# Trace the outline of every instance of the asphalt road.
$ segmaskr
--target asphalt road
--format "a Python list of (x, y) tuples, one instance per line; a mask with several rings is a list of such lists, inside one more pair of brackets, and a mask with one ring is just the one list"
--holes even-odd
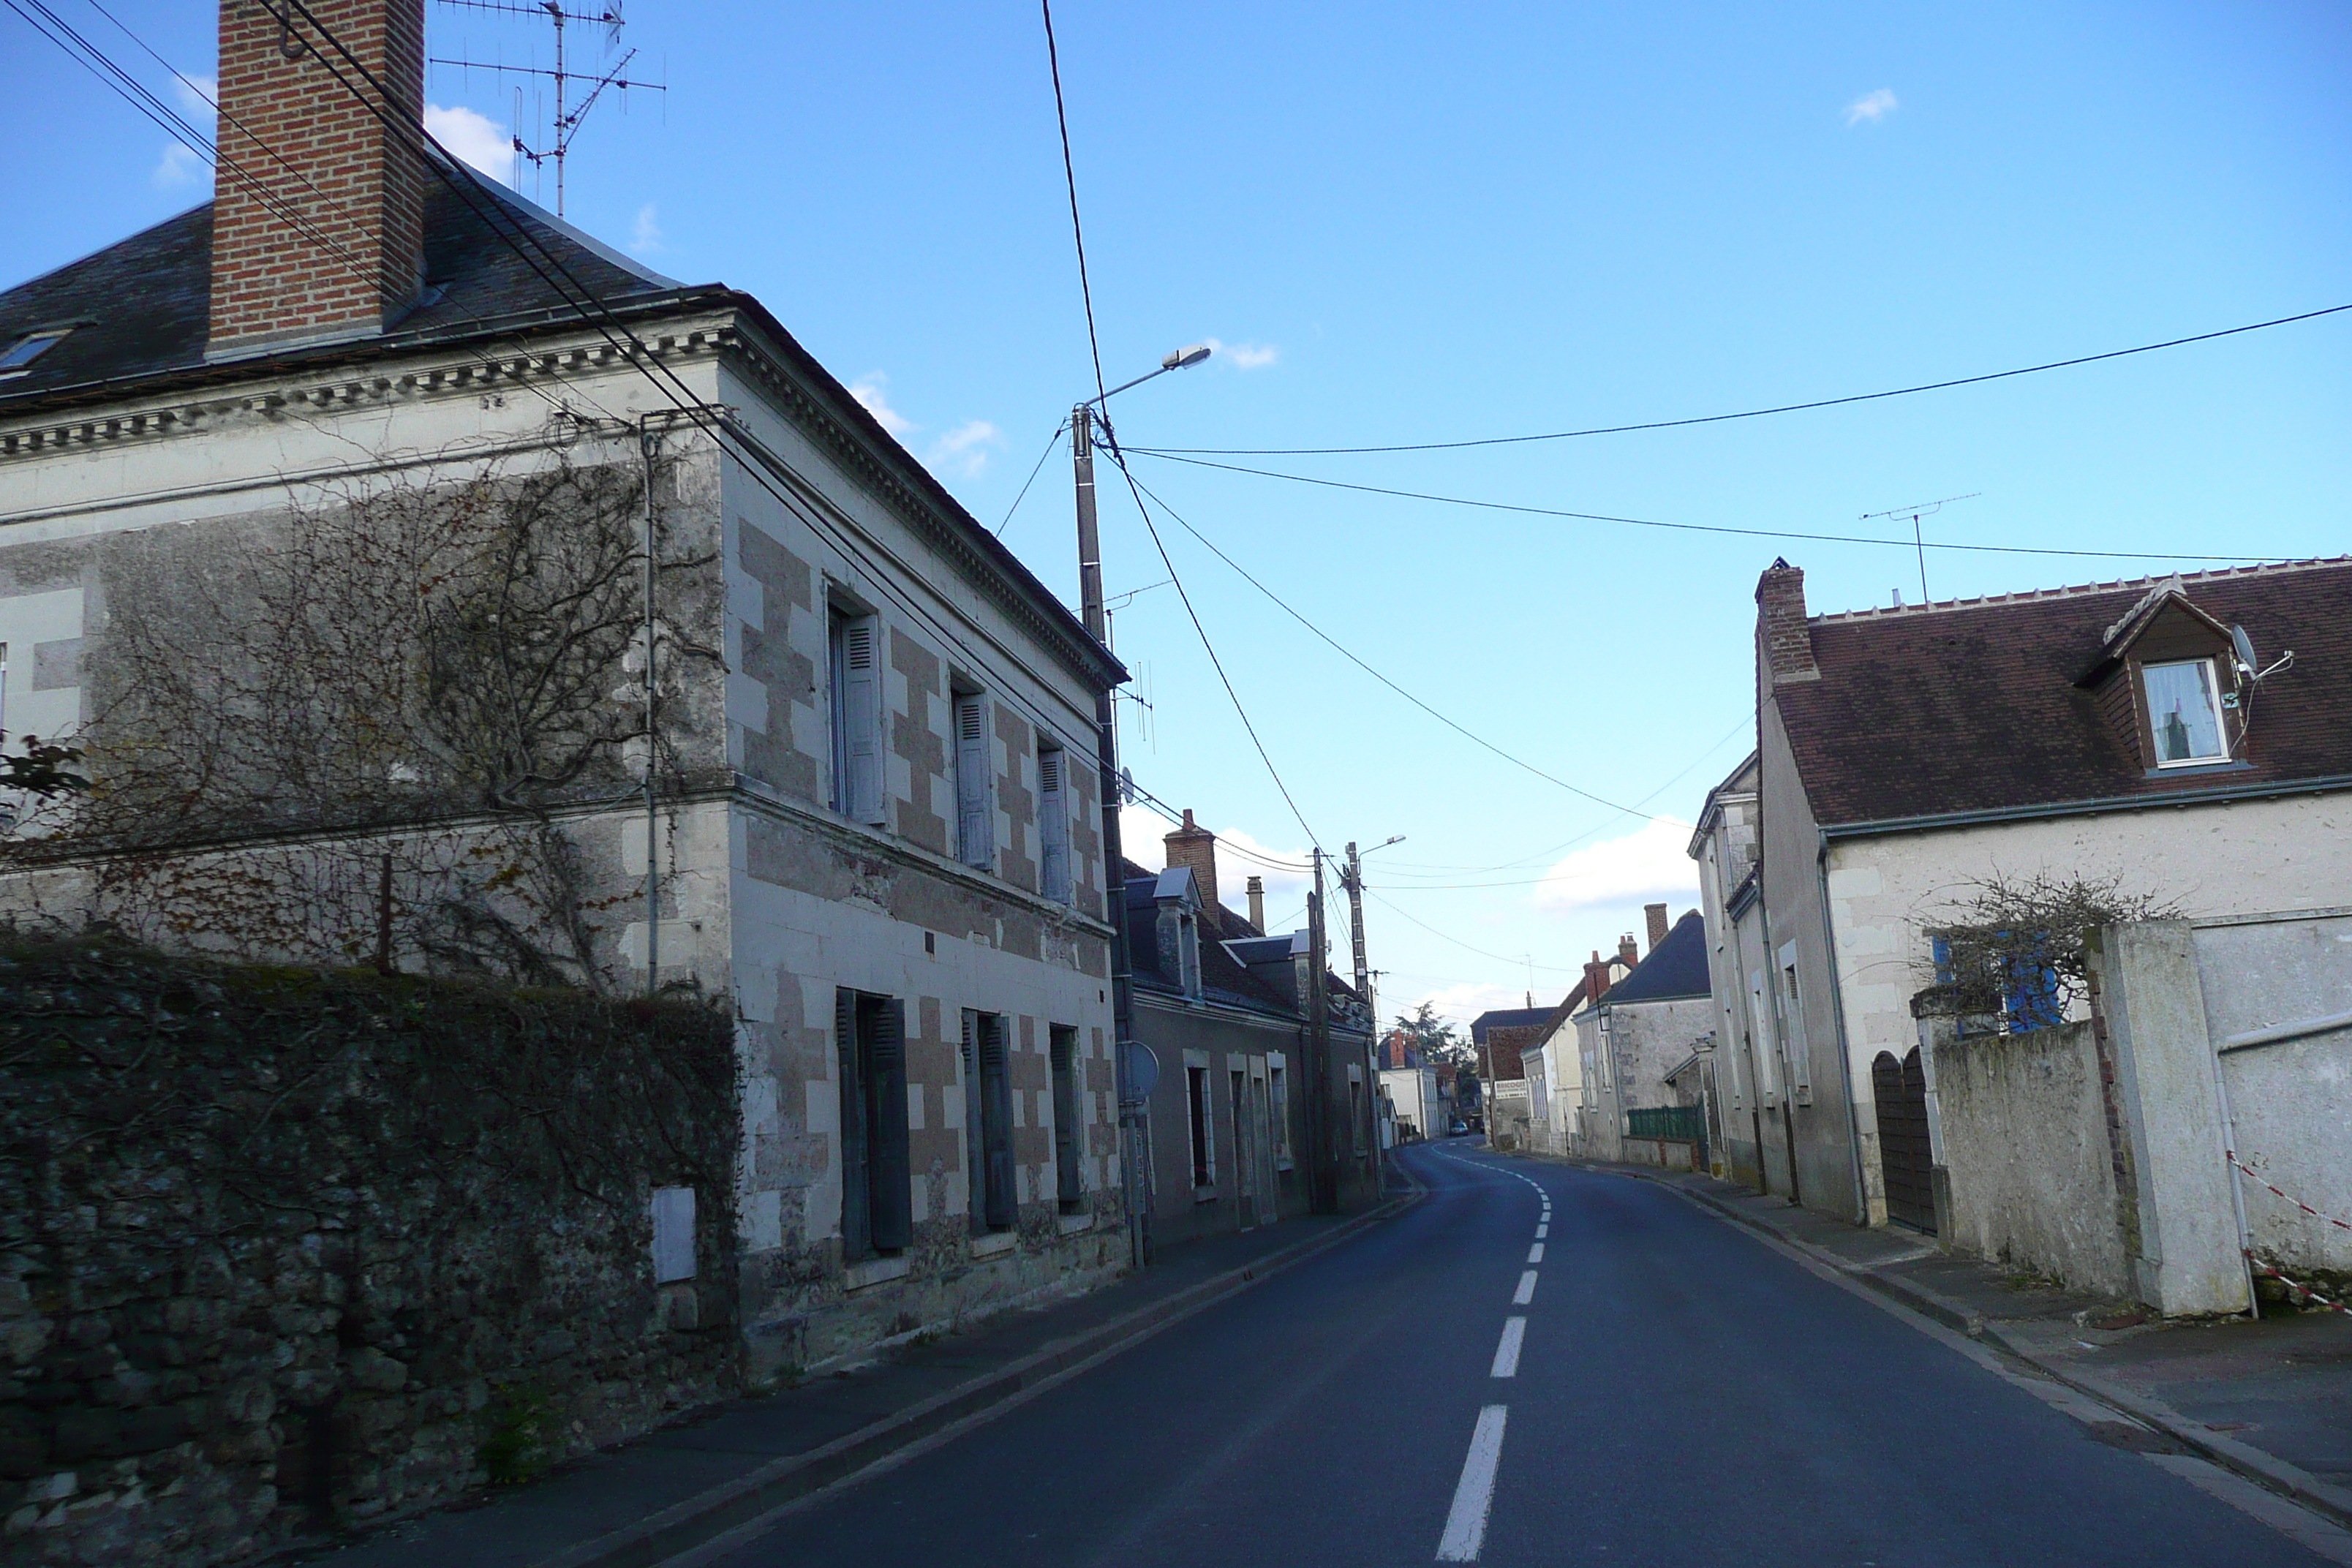
[(1406, 1153), (1431, 1194), (1404, 1215), (1188, 1320), (950, 1441), (797, 1505), (752, 1541), (694, 1557), (734, 1568), (919, 1565), (1379, 1564), (1472, 1560), (1495, 1564), (2111, 1564), (2278, 1568), (2328, 1561), (2224, 1498), (2249, 1489), (2185, 1458), (2132, 1451), (2128, 1427), (2099, 1424), (1985, 1364), (1980, 1353), (1894, 1313), (1651, 1183), (1494, 1157), (1457, 1142)]

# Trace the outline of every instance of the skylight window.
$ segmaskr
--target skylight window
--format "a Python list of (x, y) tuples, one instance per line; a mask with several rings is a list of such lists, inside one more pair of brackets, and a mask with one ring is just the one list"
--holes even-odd
[(71, 331), (69, 327), (36, 331), (18, 338), (0, 352), (0, 378), (25, 374), (32, 363), (58, 343)]
[(2170, 767), (2224, 761), (2228, 758), (2213, 660), (2200, 659), (2143, 666), (2143, 679), (2158, 767)]

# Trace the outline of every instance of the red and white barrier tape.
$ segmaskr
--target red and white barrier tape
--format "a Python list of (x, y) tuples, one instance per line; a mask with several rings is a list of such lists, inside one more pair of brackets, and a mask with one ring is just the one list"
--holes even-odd
[(2352, 1313), (2352, 1309), (2324, 1296), (2315, 1289), (2294, 1279), (2273, 1268), (2253, 1260), (2250, 1252), (2248, 1256), (2254, 1274), (2280, 1280), (2300, 1302), (2314, 1303), (2325, 1310), (2341, 1313)]
[(2226, 1152), (2226, 1157), (2231, 1165), (2271, 1193), (2306, 1214), (2341, 1229), (2352, 1232), (2352, 1223), (2324, 1213), (2299, 1200), (2273, 1184), (2237, 1158), (2233, 1152)]

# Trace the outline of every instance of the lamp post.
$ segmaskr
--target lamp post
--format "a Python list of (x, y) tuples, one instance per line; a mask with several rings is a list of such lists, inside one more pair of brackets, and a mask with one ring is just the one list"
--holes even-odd
[[(1108, 920), (1112, 931), (1109, 947), (1115, 1067), (1121, 1139), (1121, 1176), (1132, 1267), (1140, 1268), (1149, 1258), (1149, 1237), (1139, 1161), (1150, 1152), (1140, 1134), (1145, 1125), (1144, 1096), (1131, 1081), (1134, 1046), (1131, 972), (1122, 862), (1115, 700), (1108, 689), (1098, 694), (1097, 707), (1098, 777)], [(1075, 405), (1071, 417), (1079, 561), (1082, 620), (1089, 636), (1108, 648), (1094, 463), (1093, 423), (1097, 405), (1158, 375), (1201, 363), (1212, 353), (1206, 345), (1192, 345), (1168, 354), (1157, 369)]]

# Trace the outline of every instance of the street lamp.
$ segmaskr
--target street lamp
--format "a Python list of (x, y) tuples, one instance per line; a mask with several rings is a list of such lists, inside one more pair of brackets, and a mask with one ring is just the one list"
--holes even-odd
[[(1133, 1033), (1131, 971), (1123, 886), (1115, 702), (1108, 688), (1097, 698), (1097, 754), (1108, 918), (1112, 929), (1110, 957), (1115, 1071), (1121, 1132), (1121, 1173), (1132, 1265), (1139, 1268), (1150, 1256), (1145, 1215), (1141, 1211), (1139, 1163), (1149, 1151), (1138, 1151), (1141, 1104), (1148, 1096)], [(1079, 553), (1082, 618), (1087, 630), (1098, 644), (1108, 645), (1093, 458), (1093, 426), (1097, 404), (1170, 371), (1188, 367), (1211, 357), (1210, 347), (1195, 343), (1166, 355), (1159, 368), (1076, 405), (1071, 416)]]

